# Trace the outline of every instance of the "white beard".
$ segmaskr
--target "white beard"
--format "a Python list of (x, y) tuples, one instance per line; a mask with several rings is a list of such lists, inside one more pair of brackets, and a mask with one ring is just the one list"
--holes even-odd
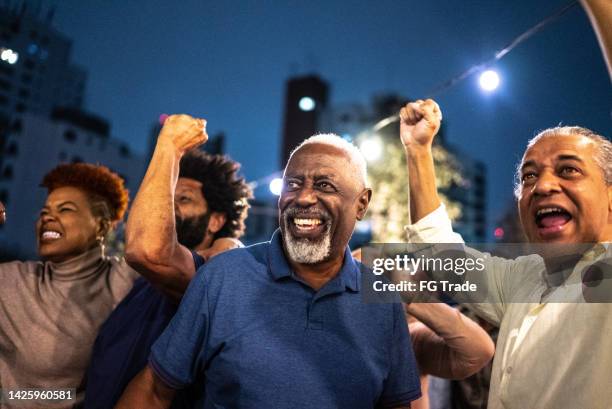
[(289, 258), (293, 261), (300, 264), (315, 264), (323, 261), (331, 254), (331, 233), (330, 235), (331, 224), (327, 224), (326, 228), (321, 239), (315, 241), (308, 238), (295, 238), (289, 227), (288, 215), (284, 215), (283, 219), (285, 234), (283, 234), (283, 239)]

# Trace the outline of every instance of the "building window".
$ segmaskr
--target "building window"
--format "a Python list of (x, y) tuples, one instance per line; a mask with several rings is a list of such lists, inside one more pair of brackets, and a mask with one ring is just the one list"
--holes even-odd
[(24, 63), (24, 67), (29, 70), (32, 70), (35, 66), (35, 65), (34, 61), (30, 59), (26, 59)]
[(77, 136), (76, 132), (70, 129), (64, 132), (64, 139), (68, 142), (73, 143), (77, 140)]
[(11, 127), (11, 131), (13, 132), (20, 133), (22, 130), (22, 123), (21, 118), (18, 118), (14, 120)]
[(1, 72), (8, 76), (12, 76), (14, 72), (14, 68), (11, 66), (7, 64), (0, 64), (0, 72)]
[(16, 20), (18, 21), (14, 21), (10, 26), (11, 31), (15, 34), (18, 34), (20, 31), (20, 20)]
[(13, 175), (13, 169), (11, 165), (6, 165), (2, 174), (2, 178), (5, 180), (9, 180), (12, 179)]
[(8, 145), (7, 150), (7, 155), (12, 156), (17, 156), (18, 152), (18, 147), (16, 143), (17, 142), (12, 142)]
[(4, 90), (9, 91), (12, 89), (12, 86), (10, 82), (1, 78), (0, 79), (0, 88)]

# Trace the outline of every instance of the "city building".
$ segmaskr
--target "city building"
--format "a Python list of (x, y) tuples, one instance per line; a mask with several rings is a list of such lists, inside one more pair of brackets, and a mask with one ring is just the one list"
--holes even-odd
[(286, 84), (283, 123), (283, 129), (280, 161), (279, 168), (284, 167), (288, 160), (291, 151), (305, 139), (319, 131), (319, 119), (322, 112), (326, 109), (328, 96), (328, 84), (316, 75), (308, 75), (289, 79)]
[(0, 9), (0, 149), (5, 146), (7, 132), (15, 121), (19, 121), (26, 112), (46, 116), (50, 115), (55, 107), (81, 108), (83, 104), (87, 72), (70, 61), (71, 51), (71, 41), (52, 27), (53, 9), (43, 16), (40, 9), (28, 9), (26, 2), (5, 2)]
[(131, 152), (127, 145), (111, 137), (109, 121), (83, 110), (87, 74), (85, 70), (71, 62), (71, 41), (52, 27), (53, 8), (44, 16), (39, 7), (31, 8), (24, 2), (4, 2), (0, 7), (0, 201), (4, 202), (7, 212), (7, 223), (0, 227), (0, 257), (5, 260), (19, 258), (34, 258), (36, 253), (34, 224), (47, 193), (39, 185), (44, 174), (62, 162), (86, 162), (102, 164), (123, 176), (131, 193), (135, 193), (144, 170), (144, 158)]

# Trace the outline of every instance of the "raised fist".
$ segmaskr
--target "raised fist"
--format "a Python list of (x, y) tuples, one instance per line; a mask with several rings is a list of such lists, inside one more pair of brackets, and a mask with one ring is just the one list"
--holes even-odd
[(4, 223), (6, 220), (6, 213), (4, 204), (1, 201), (0, 203), (0, 224), (4, 224)]
[(202, 119), (194, 118), (188, 115), (182, 114), (177, 115), (172, 115), (167, 118), (159, 135), (158, 141), (164, 140), (172, 143), (181, 154), (204, 143), (208, 140), (208, 136), (206, 132), (206, 120)]
[(430, 147), (440, 127), (442, 116), (440, 109), (437, 103), (430, 99), (425, 100), (418, 100), (408, 104), (400, 110), (400, 137), (402, 142), (405, 147)]

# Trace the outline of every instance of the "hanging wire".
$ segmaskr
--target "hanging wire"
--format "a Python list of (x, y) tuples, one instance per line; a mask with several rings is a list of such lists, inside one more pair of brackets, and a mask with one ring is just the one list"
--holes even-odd
[[(528, 39), (548, 25), (567, 13), (570, 9), (579, 3), (575, 0), (561, 8), (515, 38), (504, 47), (496, 52), (492, 58), (483, 62), (472, 66), (463, 72), (448, 80), (441, 83), (425, 94), (429, 98), (439, 95), (475, 73), (483, 70), (505, 56), (517, 46)], [(388, 125), (399, 120), (399, 115), (392, 115), (381, 120), (372, 127), (372, 132), (376, 132)]]
[[(448, 80), (441, 83), (425, 94), (428, 99), (444, 92), (475, 73), (483, 70), (505, 56), (516, 47), (568, 12), (572, 8), (578, 4), (578, 0), (574, 0), (547, 17), (515, 38), (504, 47), (496, 52), (492, 58), (481, 63), (473, 65), (463, 72)], [(395, 114), (382, 119), (372, 126), (370, 132), (375, 133), (392, 123), (399, 121), (399, 115)], [(250, 187), (254, 189), (264, 184), (268, 183), (273, 179), (283, 174), (279, 171), (249, 183)], [(410, 202), (407, 207), (410, 209)]]

